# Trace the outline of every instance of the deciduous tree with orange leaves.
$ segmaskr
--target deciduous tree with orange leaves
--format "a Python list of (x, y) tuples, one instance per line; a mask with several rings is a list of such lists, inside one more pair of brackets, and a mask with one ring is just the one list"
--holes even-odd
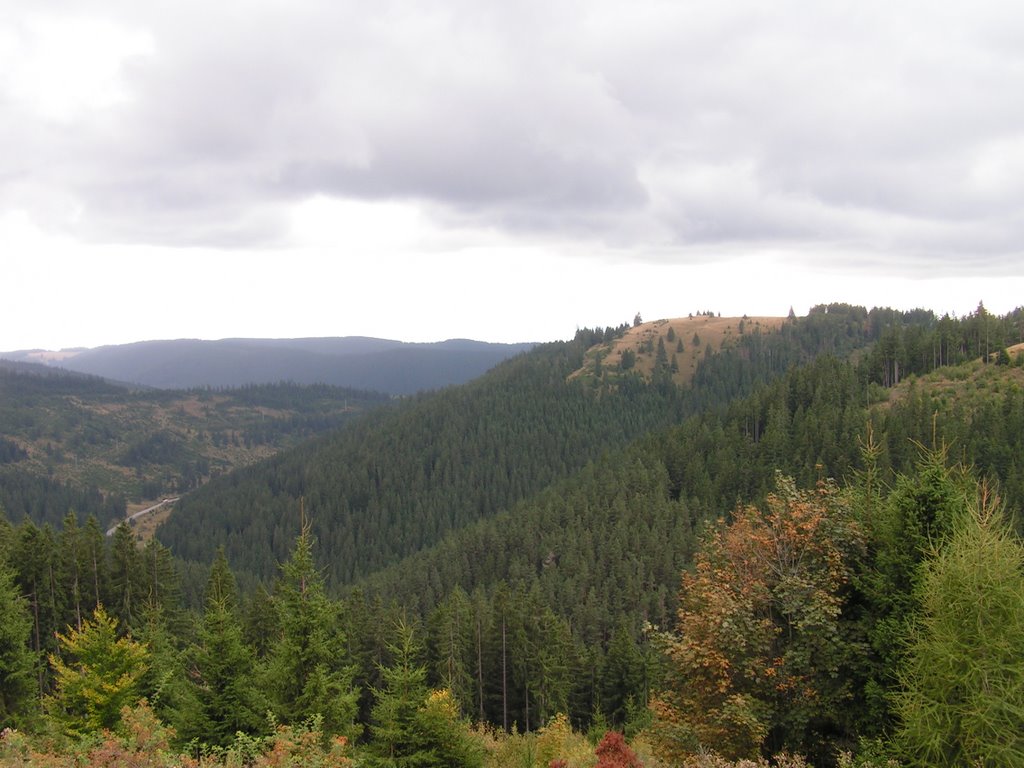
[(850, 696), (844, 665), (857, 655), (849, 653), (852, 640), (843, 626), (842, 609), (855, 555), (863, 548), (863, 538), (850, 513), (846, 496), (831, 482), (820, 482), (813, 491), (798, 490), (791, 479), (780, 475), (763, 508), (743, 505), (734, 512), (731, 522), (722, 521), (705, 537), (692, 569), (683, 574), (676, 632), (662, 636), (670, 666), (665, 687), (651, 703), (655, 716), (653, 731), (658, 749), (667, 759), (680, 760), (704, 747), (735, 759), (786, 748), (817, 753), (842, 729), (841, 706)]

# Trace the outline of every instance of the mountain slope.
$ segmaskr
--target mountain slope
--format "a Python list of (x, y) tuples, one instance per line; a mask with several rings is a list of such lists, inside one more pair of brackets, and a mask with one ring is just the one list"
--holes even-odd
[(348, 582), (414, 552), (451, 531), (506, 507), (576, 470), (604, 450), (621, 445), (657, 425), (675, 421), (680, 411), (680, 399), (673, 389), (660, 389), (637, 382), (601, 396), (566, 377), (580, 365), (586, 341), (549, 344), (509, 361), (470, 384), (403, 401), (376, 412), (350, 428), (213, 483), (188, 497), (158, 532), (159, 539), (184, 559), (206, 562), (221, 543), (235, 567), (270, 579), (298, 531), (300, 498), (328, 557), (328, 576), (337, 584)]
[(636, 369), (617, 376), (574, 376), (593, 347), (614, 342), (627, 329), (581, 330), (572, 342), (545, 345), (505, 363), (470, 384), (400, 402), (339, 433), (212, 483), (184, 500), (158, 532), (159, 539), (185, 560), (207, 563), (218, 545), (224, 545), (233, 567), (265, 580), (271, 578), (298, 530), (300, 504), (311, 519), (327, 560), (327, 572), (334, 586), (349, 583), (436, 542), (448, 532), (493, 515), (571, 475), (605, 452), (615, 450), (649, 431), (673, 424), (687, 414), (724, 407), (731, 399), (824, 352), (857, 350), (870, 342), (866, 311), (837, 310), (783, 323), (776, 330), (757, 327), (700, 360), (691, 384), (682, 389), (663, 377), (646, 377)]
[(382, 394), (323, 386), (267, 385), (220, 391), (129, 390), (98, 378), (38, 365), (0, 363), (0, 502), (14, 520), (27, 515), (38, 522), (59, 522), (71, 506), (81, 515), (95, 514), (104, 525), (124, 515), (126, 497), (139, 501), (187, 491), (211, 477), (269, 456), (325, 430), (336, 427), (391, 399)]
[(808, 489), (827, 476), (846, 482), (861, 468), (868, 427), (882, 448), (877, 467), (882, 480), (911, 470), (922, 455), (920, 445), (951, 445), (951, 460), (961, 459), (997, 482), (1010, 509), (1024, 511), (1024, 507), (1024, 369), (971, 363), (945, 368), (882, 393), (882, 399), (869, 404), (858, 365), (826, 356), (731, 404), (725, 413), (704, 412), (602, 457), (576, 475), (498, 515), (447, 535), (441, 542), (359, 582), (362, 589), (426, 615), (455, 589), (492, 593), (502, 583), (523, 583), (526, 590), (538, 589), (546, 604), (562, 615), (587, 642), (606, 637), (625, 621), (637, 632), (643, 620), (666, 626), (672, 621), (676, 579), (689, 560), (699, 529), (707, 522), (728, 515), (738, 503), (759, 502), (772, 487), (776, 472), (783, 472)]
[[(59, 364), (71, 370), (147, 386), (169, 389), (240, 387), (248, 384), (286, 381), (303, 384), (324, 384), (403, 395), (469, 381), (509, 357), (532, 348), (533, 344), (495, 344), (465, 340), (453, 340), (425, 345), (362, 337), (340, 338), (185, 340), (149, 341), (84, 350), (62, 356)], [(20, 353), (20, 360), (48, 359), (37, 352)]]
[(781, 317), (722, 317), (706, 314), (685, 318), (665, 319), (639, 324), (625, 330), (623, 334), (588, 350), (583, 365), (574, 375), (585, 378), (607, 379), (633, 372), (649, 379), (660, 375), (678, 385), (688, 385), (704, 357), (720, 352), (724, 348), (737, 347), (745, 336), (767, 335), (779, 332), (783, 327), (786, 319)]

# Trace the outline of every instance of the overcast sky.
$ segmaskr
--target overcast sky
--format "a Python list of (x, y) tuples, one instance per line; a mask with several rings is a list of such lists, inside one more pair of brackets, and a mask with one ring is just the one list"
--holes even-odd
[(702, 312), (780, 315), (832, 300), (967, 314), (980, 302), (1002, 313), (1024, 302), (1024, 5), (1012, 2), (820, 2), (472, 0), (173, 0), (6, 0), (0, 8), (0, 350), (89, 346), (154, 338), (370, 335), (416, 341), (461, 337), (508, 341), (567, 339), (578, 328)]

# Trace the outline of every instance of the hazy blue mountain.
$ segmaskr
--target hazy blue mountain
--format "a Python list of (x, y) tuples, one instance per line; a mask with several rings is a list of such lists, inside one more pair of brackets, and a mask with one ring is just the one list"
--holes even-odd
[[(170, 389), (201, 387), (234, 387), (248, 384), (286, 381), (302, 384), (320, 383), (401, 395), (462, 383), (475, 378), (503, 360), (534, 347), (532, 343), (500, 344), (458, 339), (432, 343), (411, 343), (365, 337), (335, 337), (331, 338), (187, 340), (148, 341), (89, 349), (61, 358), (58, 364), (67, 369), (146, 386)], [(25, 352), (2, 355), (13, 360), (36, 360), (40, 357)]]

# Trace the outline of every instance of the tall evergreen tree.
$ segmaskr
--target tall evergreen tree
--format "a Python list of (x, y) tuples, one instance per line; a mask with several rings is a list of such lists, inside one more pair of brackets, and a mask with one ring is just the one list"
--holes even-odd
[(642, 664), (639, 651), (632, 633), (624, 623), (620, 623), (614, 632), (605, 657), (600, 679), (602, 708), (611, 727), (621, 730), (625, 726), (627, 718), (627, 704), (630, 699), (634, 700), (643, 696), (642, 685)]
[(241, 624), (237, 612), (237, 588), (221, 548), (212, 567), (206, 590), (205, 609), (197, 643), (191, 651), (191, 708), (178, 719), (179, 734), (186, 740), (195, 739), (207, 744), (225, 747), (233, 741), (238, 732), (250, 734), (258, 732), (263, 724), (259, 695), (254, 685), (255, 656), (251, 647), (245, 643)]
[(864, 687), (866, 709), (862, 731), (876, 736), (892, 724), (892, 688), (905, 651), (908, 629), (920, 608), (919, 581), (923, 573), (922, 564), (947, 540), (965, 509), (971, 482), (963, 468), (947, 468), (947, 451), (941, 446), (934, 450), (922, 450), (916, 470), (898, 477), (892, 490), (875, 504), (860, 512), (872, 544), (869, 563), (856, 582), (866, 601), (865, 614), (867, 636), (874, 651)]
[(140, 697), (145, 698), (159, 716), (176, 727), (181, 713), (192, 706), (189, 686), (186, 680), (186, 659), (183, 648), (191, 631), (186, 635), (181, 627), (172, 627), (163, 606), (152, 600), (147, 600), (140, 608), (136, 619), (137, 627), (132, 634), (134, 638), (146, 647), (148, 656), (147, 670), (139, 679), (138, 690)]
[(425, 766), (434, 764), (433, 757), (426, 752), (424, 735), (419, 730), (417, 715), (427, 696), (426, 669), (419, 662), (412, 628), (403, 622), (397, 628), (397, 640), (389, 645), (392, 658), (391, 664), (381, 669), (384, 687), (373, 691), (375, 702), (372, 713), (370, 748), (373, 754), (370, 764), (374, 766), (397, 768), (401, 766)]
[(900, 671), (901, 690), (895, 695), (900, 722), (896, 740), (913, 766), (1024, 766), (1024, 583), (1024, 546), (1009, 530), (999, 506), (983, 496), (977, 507), (956, 522), (949, 543), (925, 566), (918, 590), (921, 602), (920, 618), (913, 625), (907, 654)]
[(475, 653), (473, 643), (473, 623), (472, 608), (469, 597), (460, 587), (456, 587), (438, 606), (432, 613), (427, 623), (429, 654), (433, 662), (430, 678), (452, 693), (456, 700), (469, 707), (474, 700), (474, 670)]
[(60, 587), (65, 596), (66, 608), (63, 618), (63, 623), (81, 629), (84, 614), (91, 613), (91, 610), (83, 610), (83, 592), (85, 569), (86, 564), (83, 549), (83, 533), (78, 525), (77, 515), (73, 510), (69, 510), (63, 521), (61, 530), (58, 536), (58, 553), (60, 572)]
[(21, 725), (25, 714), (29, 711), (33, 696), (37, 689), (34, 678), (35, 660), (29, 646), (32, 629), (32, 622), (27, 601), (20, 595), (14, 580), (13, 573), (0, 558), (0, 729)]
[(83, 564), (81, 592), (83, 604), (91, 612), (109, 599), (109, 569), (105, 536), (95, 515), (90, 515), (80, 533), (80, 552)]
[(366, 764), (372, 768), (466, 768), (482, 765), (482, 752), (471, 737), (459, 714), (458, 706), (447, 690), (429, 692), (426, 683), (426, 668), (419, 662), (419, 652), (412, 627), (401, 621), (397, 628), (397, 640), (390, 645), (392, 663), (381, 670), (384, 683), (383, 689), (374, 689), (375, 702), (372, 713), (370, 751)]
[(120, 624), (123, 630), (132, 627), (139, 614), (143, 602), (146, 596), (143, 567), (133, 531), (127, 523), (122, 522), (114, 531), (110, 552), (110, 588), (109, 607), (113, 616)]
[(285, 724), (298, 724), (315, 715), (321, 715), (325, 734), (353, 735), (357, 696), (352, 684), (353, 670), (349, 664), (345, 641), (338, 625), (338, 606), (326, 596), (322, 578), (315, 566), (312, 550), (312, 542), (308, 525), (303, 527), (290, 558), (282, 567), (282, 574), (273, 596), (278, 618), (278, 635), (271, 644), (263, 668), (263, 681), (275, 715)]
[(55, 537), (52, 529), (48, 524), (40, 528), (27, 519), (17, 528), (10, 559), (15, 571), (15, 580), (29, 604), (33, 624), (32, 635), (32, 645), (37, 661), (37, 681), (40, 696), (48, 690), (47, 668), (44, 663), (45, 656), (56, 648), (56, 634), (62, 627), (61, 623), (63, 595), (58, 584)]

